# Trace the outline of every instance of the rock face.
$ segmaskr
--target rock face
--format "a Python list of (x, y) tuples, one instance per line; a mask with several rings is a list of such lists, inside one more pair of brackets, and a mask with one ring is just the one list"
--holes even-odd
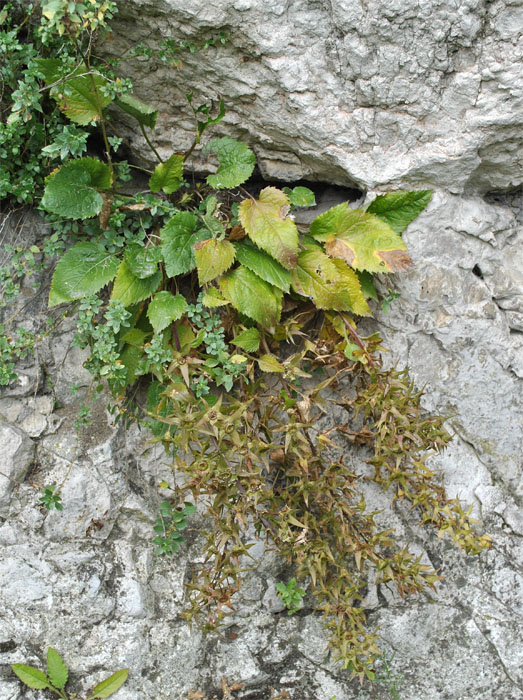
[[(523, 201), (521, 191), (508, 191), (522, 182), (521, 139), (523, 73), (521, 69), (523, 6), (521, 2), (354, 0), (230, 0), (135, 0), (121, 4), (113, 42), (103, 49), (116, 54), (141, 40), (157, 46), (162, 37), (201, 41), (222, 30), (232, 33), (226, 46), (183, 56), (184, 66), (176, 71), (160, 63), (128, 62), (140, 97), (160, 107), (158, 142), (164, 155), (191, 144), (193, 127), (182, 94), (192, 88), (199, 100), (219, 93), (231, 108), (216, 133), (242, 137), (254, 147), (264, 176), (289, 180), (308, 178), (373, 190), (417, 185), (436, 189), (429, 207), (404, 234), (416, 266), (392, 282), (401, 295), (388, 312), (376, 309), (377, 325), (391, 351), (388, 363), (408, 366), (418, 386), (425, 386), (426, 409), (447, 414), (454, 441), (437, 460), (450, 493), (472, 504), (495, 543), (490, 552), (470, 559), (417, 526), (417, 518), (368, 485), (367, 500), (410, 546), (445, 577), (432, 599), (400, 600), (387, 585), (369, 590), (365, 601), (371, 627), (377, 626), (392, 668), (401, 700), (522, 700), (523, 533), (521, 467), (523, 436)], [(16, 369), (21, 379), (0, 391), (0, 469), (22, 485), (0, 476), (0, 700), (27, 698), (8, 666), (21, 661), (42, 667), (47, 646), (58, 648), (71, 670), (71, 690), (85, 698), (89, 687), (119, 668), (130, 667), (129, 682), (114, 696), (119, 700), (208, 698), (258, 700), (281, 697), (293, 700), (385, 700), (392, 696), (386, 685), (360, 686), (328, 659), (322, 625), (308, 596), (298, 614), (288, 617), (275, 594), (275, 584), (293, 575), (258, 541), (250, 551), (256, 559), (222, 635), (203, 636), (180, 618), (190, 569), (201, 560), (201, 516), (190, 519), (186, 548), (171, 559), (155, 556), (152, 527), (163, 494), (156, 485), (174, 478), (160, 446), (149, 444), (147, 433), (112, 426), (102, 395), (96, 403), (92, 425), (78, 435), (72, 427), (89, 383), (78, 349), (71, 345), (74, 323), (68, 320)], [(31, 291), (32, 279), (25, 288), (23, 322), (32, 331), (45, 311), (43, 296)], [(64, 511), (46, 511), (39, 505), (40, 486), (60, 484)], [(46, 232), (34, 217), (27, 225), (28, 245)], [(228, 686), (243, 685), (231, 694), (220, 690), (223, 676)], [(194, 168), (209, 167), (198, 155)]]
[[(231, 35), (227, 44), (200, 52), (179, 54), (184, 66), (178, 69), (161, 62), (129, 61), (125, 70), (133, 79), (138, 95), (160, 110), (156, 141), (164, 155), (187, 148), (194, 138), (194, 121), (183, 94), (192, 91), (196, 104), (222, 96), (229, 111), (216, 132), (239, 137), (254, 147), (263, 176), (269, 179), (294, 180), (305, 178), (358, 186), (364, 189), (409, 186), (439, 186), (456, 193), (510, 189), (523, 183), (523, 5), (520, 0), (431, 0), (421, 3), (410, 0), (264, 0), (191, 0), (135, 0), (121, 4), (109, 53), (119, 55), (139, 42), (157, 48), (162, 39), (186, 40), (198, 44), (222, 31)], [(199, 170), (206, 165), (196, 159), (193, 165)], [(136, 132), (135, 142), (144, 146)]]

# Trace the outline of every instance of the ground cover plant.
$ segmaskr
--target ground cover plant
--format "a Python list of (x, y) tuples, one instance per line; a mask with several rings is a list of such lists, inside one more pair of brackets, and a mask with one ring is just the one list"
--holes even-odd
[[(381, 369), (379, 334), (362, 337), (357, 324), (379, 299), (372, 276), (400, 273), (413, 264), (400, 234), (429, 204), (430, 190), (381, 194), (364, 209), (352, 209), (345, 202), (319, 215), (306, 230), (296, 226), (293, 210), (314, 205), (314, 194), (305, 187), (266, 187), (255, 197), (246, 185), (256, 166), (255, 154), (247, 145), (226, 136), (206, 140), (211, 127), (224, 119), (225, 103), (210, 104), (188, 93), (187, 106), (195, 116), (195, 136), (187, 151), (160, 156), (153, 142), (157, 111), (134, 97), (129, 80), (118, 76), (118, 63), (95, 56), (96, 38), (117, 9), (111, 1), (70, 2), (51, 0), (25, 13), (19, 3), (8, 3), (1, 16), (0, 48), (9, 59), (4, 65), (1, 137), (14, 128), (40, 135), (19, 152), (20, 169), (4, 165), (10, 155), (2, 152), (4, 195), (23, 202), (37, 201), (55, 230), (44, 246), (28, 253), (58, 257), (49, 292), (49, 313), (77, 313), (76, 343), (91, 350), (86, 365), (93, 375), (92, 394), (110, 389), (115, 420), (141, 422), (164, 447), (184, 481), (173, 479), (172, 497), (162, 503), (152, 536), (159, 555), (173, 555), (184, 543), (182, 532), (200, 500), (208, 504), (205, 562), (188, 586), (186, 618), (212, 630), (232, 608), (249, 558), (251, 528), (294, 567), (296, 581), (309, 589), (315, 608), (323, 613), (332, 651), (353, 676), (372, 679), (379, 651), (376, 631), (368, 628), (362, 600), (369, 585), (391, 582), (403, 597), (435, 586), (439, 575), (395, 539), (393, 532), (380, 530), (359, 486), (368, 478), (416, 510), (423, 525), (429, 525), (473, 555), (490, 546), (488, 536), (477, 533), (469, 510), (447, 495), (428, 459), (450, 441), (442, 417), (426, 415), (407, 371)], [(1, 380), (5, 385), (15, 377), (15, 359), (32, 348), (38, 337), (24, 338), (8, 327), (0, 340)], [(122, 158), (127, 143), (117, 127), (118, 111), (136, 120), (151, 153), (146, 159), (134, 152), (132, 164)], [(215, 166), (205, 181), (190, 185), (184, 173), (194, 149), (203, 149)], [(191, 46), (167, 42), (159, 52), (140, 45), (129, 52), (143, 59), (177, 62)], [(360, 444), (371, 450), (372, 474), (357, 473), (343, 456)], [(19, 279), (33, 263), (23, 249), (13, 253)], [(41, 500), (47, 508), (61, 506), (59, 492), (49, 486)], [(147, 179), (137, 194), (128, 185), (134, 167)], [(100, 134), (102, 155), (86, 151), (90, 132)], [(325, 429), (324, 417), (341, 410), (346, 420)], [(14, 187), (12, 183), (28, 169), (31, 174)], [(193, 50), (226, 40), (222, 35)], [(294, 587), (292, 612), (299, 588)]]

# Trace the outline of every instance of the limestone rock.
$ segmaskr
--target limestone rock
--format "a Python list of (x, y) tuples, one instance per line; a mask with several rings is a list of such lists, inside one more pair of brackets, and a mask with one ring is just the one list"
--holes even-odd
[(35, 452), (35, 444), (23, 430), (4, 422), (0, 422), (0, 462), (1, 466), (0, 483), (0, 515), (6, 515), (9, 507), (10, 497), (17, 483), (22, 483), (33, 461)]
[[(120, 4), (113, 37), (103, 50), (116, 56), (140, 42), (157, 48), (162, 40), (188, 41), (197, 45), (222, 32), (231, 36), (226, 44), (202, 51), (178, 53), (183, 64), (180, 68), (158, 61), (131, 60), (125, 63), (125, 74), (133, 78), (137, 95), (160, 110), (155, 140), (163, 156), (190, 146), (194, 133), (194, 120), (183, 95), (193, 91), (195, 104), (223, 97), (229, 112), (214, 133), (240, 137), (254, 148), (263, 177), (289, 181), (308, 178), (368, 188), (411, 186), (442, 186), (454, 192), (478, 192), (514, 188), (523, 182), (523, 72), (523, 6), (520, 1), (430, 0), (421, 4), (410, 0), (344, 0), (333, 3), (320, 1), (192, 0), (135, 0)], [(146, 153), (145, 145), (134, 125), (133, 143)], [(209, 168), (209, 164), (197, 159), (192, 164), (198, 170)]]

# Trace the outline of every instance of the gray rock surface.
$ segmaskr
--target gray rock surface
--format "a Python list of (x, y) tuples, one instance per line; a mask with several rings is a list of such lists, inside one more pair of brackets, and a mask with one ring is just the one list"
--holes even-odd
[[(292, 0), (232, 0), (135, 0), (121, 4), (113, 39), (105, 49), (116, 56), (140, 42), (156, 48), (162, 39), (186, 40), (198, 44), (222, 31), (231, 34), (227, 45), (192, 54), (187, 51), (179, 55), (183, 65), (179, 70), (160, 61), (129, 60), (124, 69), (134, 79), (137, 95), (160, 110), (156, 141), (165, 157), (178, 149), (187, 149), (193, 140), (194, 120), (183, 95), (192, 90), (196, 104), (223, 96), (229, 112), (215, 132), (240, 137), (254, 148), (263, 176), (269, 179), (294, 180), (306, 178), (370, 188), (397, 186), (439, 186), (454, 192), (478, 192), (515, 187), (523, 182), (522, 132), (523, 118), (523, 5), (521, 0), (431, 0), (421, 3), (410, 0)], [(210, 166), (197, 157), (192, 164), (198, 171)], [(145, 147), (136, 129), (133, 144)]]
[[(416, 525), (418, 520), (371, 484), (364, 487), (369, 505), (381, 510), (380, 520), (445, 577), (434, 595), (403, 601), (387, 586), (370, 587), (365, 600), (370, 626), (379, 626), (381, 639), (404, 700), (523, 700), (523, 577), (521, 451), (523, 443), (523, 202), (521, 190), (508, 191), (522, 183), (521, 139), (523, 74), (521, 70), (523, 3), (512, 0), (413, 3), (406, 1), (248, 0), (135, 0), (122, 4), (113, 39), (104, 49), (115, 54), (141, 40), (157, 46), (162, 37), (200, 41), (222, 30), (232, 33), (226, 46), (184, 56), (182, 69), (137, 60), (128, 63), (140, 97), (160, 107), (158, 141), (163, 155), (191, 144), (193, 125), (182, 94), (192, 88), (197, 100), (223, 95), (230, 111), (215, 133), (240, 136), (255, 148), (263, 176), (288, 180), (308, 178), (371, 190), (417, 185), (437, 188), (429, 207), (404, 235), (416, 265), (406, 274), (382, 281), (402, 294), (387, 314), (376, 308), (377, 323), (367, 322), (369, 332), (379, 327), (391, 352), (384, 361), (409, 368), (418, 386), (425, 386), (425, 408), (447, 414), (454, 441), (433, 463), (443, 471), (449, 493), (471, 503), (495, 542), (489, 552), (471, 559)], [(129, 682), (114, 696), (118, 700), (186, 700), (190, 690), (221, 699), (221, 679), (244, 686), (232, 695), (245, 700), (269, 700), (271, 687), (295, 700), (383, 700), (393, 697), (385, 685), (359, 687), (325, 654), (325, 635), (309, 595), (297, 615), (287, 616), (275, 594), (275, 584), (293, 575), (259, 540), (250, 551), (256, 560), (221, 635), (204, 636), (179, 618), (186, 597), (184, 585), (199, 561), (203, 516), (192, 517), (187, 533), (188, 547), (170, 559), (155, 556), (152, 526), (163, 494), (157, 485), (174, 478), (164, 452), (143, 432), (113, 427), (102, 395), (94, 406), (91, 425), (77, 436), (73, 425), (90, 381), (78, 349), (71, 345), (74, 322), (67, 321), (17, 368), (20, 380), (0, 390), (0, 469), (21, 485), (0, 476), (0, 700), (28, 699), (8, 665), (21, 661), (42, 666), (48, 645), (59, 649), (71, 670), (71, 689), (83, 696), (92, 685), (119, 668), (130, 667)], [(44, 312), (45, 302), (30, 279), (25, 287), (23, 323), (31, 330)], [(1, 219), (2, 240), (31, 243), (46, 231), (32, 213), (12, 237)], [(39, 503), (42, 486), (60, 486), (64, 511), (45, 511)], [(197, 153), (192, 165), (201, 171), (213, 166)]]

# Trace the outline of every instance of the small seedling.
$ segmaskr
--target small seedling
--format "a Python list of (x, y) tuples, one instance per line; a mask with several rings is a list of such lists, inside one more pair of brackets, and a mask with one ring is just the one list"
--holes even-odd
[(276, 584), (276, 588), (281, 599), (284, 605), (287, 608), (289, 616), (298, 611), (303, 597), (306, 594), (304, 589), (297, 587), (296, 578), (293, 577), (287, 584), (281, 583)]
[(45, 487), (44, 488), (44, 494), (39, 500), (46, 509), (46, 510), (50, 511), (54, 508), (58, 511), (63, 511), (63, 506), (61, 502), (61, 496), (56, 485), (50, 485)]
[[(47, 675), (39, 669), (23, 664), (12, 664), (12, 670), (23, 683), (31, 689), (40, 690), (48, 689), (64, 700), (69, 700), (77, 695), (70, 696), (65, 690), (69, 675), (66, 665), (57, 651), (50, 647), (47, 653)], [(128, 676), (129, 669), (122, 669), (96, 685), (85, 700), (103, 699), (112, 696), (124, 684)]]
[(383, 300), (381, 304), (381, 309), (385, 314), (390, 310), (391, 304), (397, 299), (402, 295), (390, 289), (388, 294)]
[(196, 507), (190, 503), (184, 503), (184, 507), (180, 509), (175, 508), (171, 501), (164, 501), (160, 504), (159, 511), (159, 516), (156, 520), (153, 529), (159, 535), (153, 539), (153, 543), (158, 545), (156, 555), (171, 555), (178, 551), (180, 546), (185, 540), (179, 532), (187, 527), (187, 517), (196, 511)]
[(385, 653), (381, 658), (381, 668), (376, 674), (374, 679), (376, 683), (385, 686), (388, 690), (392, 699), (393, 700), (401, 700), (398, 688), (402, 684), (404, 679), (403, 674), (396, 674), (393, 672), (391, 667), (394, 660), (395, 654), (392, 654), (389, 659)]

